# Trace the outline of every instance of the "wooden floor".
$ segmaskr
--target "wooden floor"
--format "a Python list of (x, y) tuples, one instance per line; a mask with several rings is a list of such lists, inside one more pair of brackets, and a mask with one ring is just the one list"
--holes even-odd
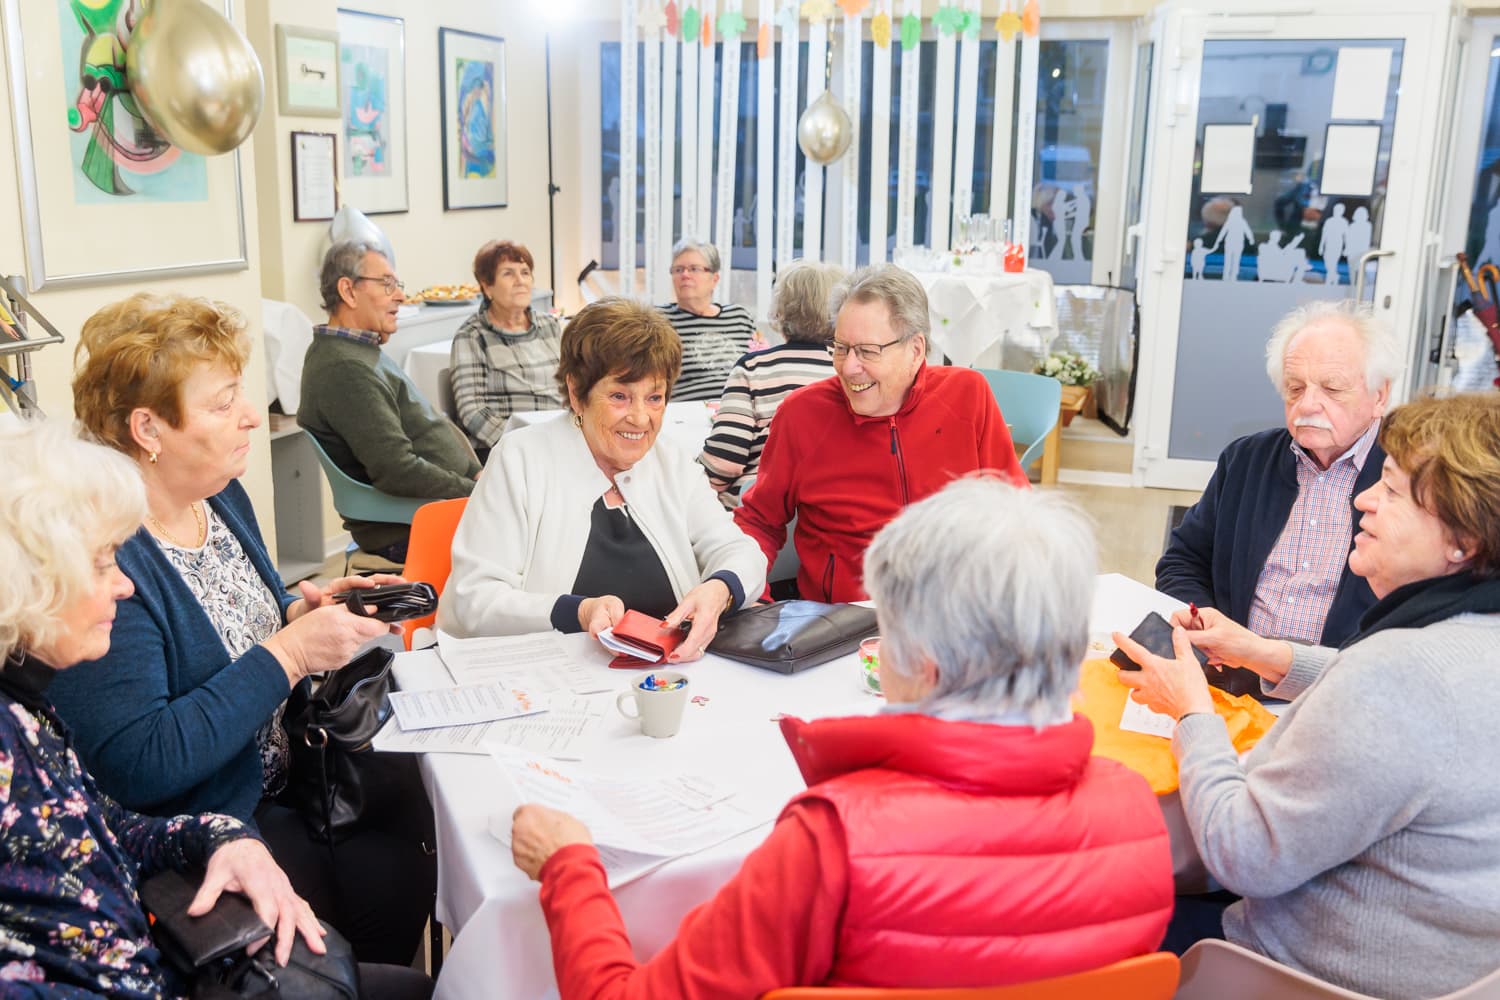
[[(1059, 491), (1069, 496), (1094, 519), (1096, 537), (1099, 542), (1099, 572), (1120, 573), (1148, 585), (1153, 584), (1155, 563), (1161, 552), (1167, 522), (1172, 505), (1190, 505), (1198, 499), (1198, 492), (1067, 484), (1035, 488)], [(313, 582), (323, 584), (343, 574), (344, 556), (328, 559)]]

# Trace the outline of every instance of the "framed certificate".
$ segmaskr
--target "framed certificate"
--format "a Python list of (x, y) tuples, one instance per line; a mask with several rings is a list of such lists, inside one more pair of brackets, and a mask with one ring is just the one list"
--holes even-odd
[(293, 131), (291, 135), (294, 221), (332, 220), (337, 210), (336, 157), (336, 136), (332, 133), (321, 133)]
[(337, 32), (277, 24), (275, 28), (277, 60), (278, 101), (281, 114), (339, 118), (339, 37)]

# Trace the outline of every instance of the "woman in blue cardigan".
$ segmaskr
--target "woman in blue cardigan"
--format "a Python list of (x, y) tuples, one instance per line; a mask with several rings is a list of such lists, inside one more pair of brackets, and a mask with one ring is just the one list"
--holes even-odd
[[(301, 894), (351, 941), (361, 961), (407, 964), (415, 952), (435, 885), (435, 865), (416, 835), (366, 829), (339, 843), (335, 852), (314, 840), (296, 812), (275, 802), (287, 782), (289, 755), (280, 713), (291, 688), (306, 675), (338, 668), (387, 626), (352, 613), (331, 598), (341, 591), (386, 580), (342, 578), (323, 590), (304, 583), (298, 600), (288, 595), (262, 539), (248, 497), (236, 480), (245, 470), (251, 432), (262, 418), (243, 390), (242, 373), (249, 352), (242, 321), (227, 308), (199, 299), (140, 294), (100, 310), (83, 326), (73, 389), (78, 418), (93, 437), (134, 459), (146, 484), (148, 511), (144, 525), (119, 549), (118, 563), (134, 584), (136, 594), (121, 603), (109, 654), (62, 676), (52, 690), (57, 709), (77, 735), (78, 750), (106, 792), (133, 809), (163, 814), (216, 811), (256, 824)], [(412, 803), (413, 816), (431, 819), (424, 799)]]

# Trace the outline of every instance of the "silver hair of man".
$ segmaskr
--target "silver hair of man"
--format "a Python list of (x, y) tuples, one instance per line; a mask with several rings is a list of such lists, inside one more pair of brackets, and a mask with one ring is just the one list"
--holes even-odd
[(864, 583), (878, 610), (881, 633), (880, 668), (913, 678), (925, 661), (937, 665), (937, 688), (915, 709), (948, 718), (986, 719), (1005, 714), (1020, 714), (1039, 726), (1067, 718), (1087, 645), (1087, 621), (1095, 584), (1096, 544), (1090, 520), (1075, 506), (1057, 493), (1019, 489), (991, 478), (968, 478), (955, 481), (932, 496), (908, 507), (879, 532), (864, 557)]
[(1369, 306), (1346, 300), (1308, 302), (1291, 311), (1274, 326), (1266, 347), (1266, 371), (1278, 393), (1284, 396), (1284, 366), (1286, 352), (1292, 340), (1305, 329), (1313, 324), (1329, 321), (1340, 321), (1357, 334), (1364, 346), (1364, 375), (1367, 390), (1375, 392), (1388, 382), (1393, 384), (1403, 370), (1402, 352), (1396, 336), (1387, 323), (1377, 318)]
[(672, 247), (670, 253), (670, 260), (675, 263), (678, 257), (688, 251), (696, 252), (702, 256), (706, 262), (710, 272), (716, 273), (720, 272), (720, 256), (716, 247), (711, 243), (698, 241), (690, 239), (683, 239), (676, 242)]
[(834, 326), (828, 310), (828, 302), (834, 286), (846, 277), (846, 273), (838, 266), (814, 260), (795, 259), (776, 275), (775, 290), (768, 317), (769, 325), (786, 340), (825, 344), (833, 340)]
[(366, 255), (373, 252), (384, 256), (384, 249), (372, 242), (361, 240), (347, 239), (334, 242), (325, 254), (321, 266), (319, 287), (323, 308), (331, 315), (343, 304), (339, 292), (339, 283), (342, 278), (358, 279)]
[(6, 570), (0, 577), (0, 659), (14, 651), (51, 643), (63, 628), (59, 616), (92, 588), (96, 561), (102, 550), (121, 543), (139, 527), (146, 513), (145, 489), (136, 464), (115, 449), (82, 440), (62, 421), (36, 420), (0, 430), (0, 454), (6, 455), (6, 474), (0, 477), (0, 563)]
[(879, 302), (887, 305), (893, 330), (903, 342), (918, 334), (926, 335), (929, 331), (930, 316), (927, 296), (920, 282), (908, 271), (893, 264), (878, 264), (859, 269), (835, 287), (829, 299), (829, 315), (835, 323), (839, 312), (845, 304)]

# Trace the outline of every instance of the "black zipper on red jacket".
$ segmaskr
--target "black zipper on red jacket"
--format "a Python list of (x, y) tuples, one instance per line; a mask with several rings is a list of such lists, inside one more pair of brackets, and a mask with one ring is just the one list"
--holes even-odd
[(835, 566), (835, 555), (831, 553), (829, 554), (823, 582), (823, 594), (825, 602), (831, 602), (832, 600)]
[(895, 416), (891, 416), (890, 421), (891, 451), (896, 459), (898, 477), (901, 490), (901, 499), (903, 508), (909, 503), (909, 498), (906, 473), (903, 454), (899, 445)]

